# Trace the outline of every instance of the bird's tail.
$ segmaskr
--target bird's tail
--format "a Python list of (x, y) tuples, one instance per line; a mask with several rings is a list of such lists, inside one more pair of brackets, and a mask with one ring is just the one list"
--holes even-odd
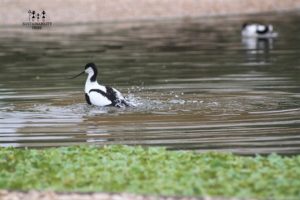
[(120, 101), (116, 103), (116, 106), (121, 108), (124, 107), (136, 107), (136, 103), (135, 105), (134, 103), (124, 99), (120, 100)]
[(137, 105), (132, 102), (125, 100), (124, 99), (122, 103), (127, 107), (136, 107)]

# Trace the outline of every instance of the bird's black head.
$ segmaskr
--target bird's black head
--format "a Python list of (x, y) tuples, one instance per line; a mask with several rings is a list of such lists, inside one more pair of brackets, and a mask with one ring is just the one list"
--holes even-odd
[(93, 63), (87, 63), (85, 66), (85, 73), (92, 74), (91, 79), (89, 80), (93, 81), (91, 82), (96, 81), (97, 73), (98, 73), (96, 65)]
[(90, 66), (93, 70), (97, 70), (97, 68), (95, 64), (93, 63), (87, 63), (85, 66), (85, 70), (87, 70)]
[(242, 28), (242, 30), (245, 29), (246, 26), (248, 26), (248, 23), (243, 23)]
[(89, 74), (91, 76), (90, 80), (93, 82), (96, 81), (97, 75), (98, 71), (97, 73), (97, 68), (95, 64), (93, 63), (89, 63), (85, 65), (85, 70), (80, 73), (79, 74), (75, 76), (70, 78), (71, 79), (73, 79), (85, 73)]

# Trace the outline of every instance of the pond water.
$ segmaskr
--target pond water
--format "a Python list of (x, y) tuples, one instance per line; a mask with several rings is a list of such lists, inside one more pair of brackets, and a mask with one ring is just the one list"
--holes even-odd
[[(296, 13), (259, 16), (181, 19), (156, 21), (109, 23), (82, 25), (56, 26), (42, 30), (33, 30), (22, 27), (0, 27), (0, 146), (34, 147), (63, 146), (77, 144), (118, 144), (164, 146), (170, 149), (230, 151), (241, 154), (265, 154), (273, 152), (284, 154), (296, 154), (300, 152), (300, 25), (300, 15)], [(85, 103), (83, 88), (86, 76), (71, 80), (67, 79), (83, 70), (83, 66), (89, 62), (95, 62), (100, 73), (99, 82), (115, 87), (139, 106), (135, 108), (102, 108), (90, 106)], [(273, 40), (241, 39), (240, 34), (241, 23), (251, 20), (272, 23), (280, 36)]]

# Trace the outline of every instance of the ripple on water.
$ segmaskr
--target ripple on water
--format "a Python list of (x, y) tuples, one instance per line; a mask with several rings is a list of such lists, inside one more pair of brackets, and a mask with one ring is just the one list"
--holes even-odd
[[(57, 146), (83, 143), (106, 144), (123, 144), (162, 145), (172, 149), (221, 150), (227, 150), (239, 153), (268, 153), (275, 149), (283, 153), (292, 153), (299, 150), (298, 145), (299, 136), (295, 135), (299, 130), (300, 120), (294, 116), (299, 116), (300, 112), (299, 108), (285, 109), (278, 109), (281, 99), (277, 97), (270, 98), (256, 95), (244, 97), (216, 95), (188, 94), (172, 92), (166, 93), (142, 91), (137, 94), (128, 95), (129, 100), (135, 103), (137, 107), (129, 108), (97, 107), (88, 105), (84, 103), (77, 103), (65, 105), (55, 105), (55, 103), (25, 105), (22, 111), (19, 106), (19, 111), (0, 113), (3, 119), (1, 123), (1, 135), (0, 142), (5, 146)], [(258, 106), (262, 102), (272, 106), (265, 110)], [(6, 109), (14, 110), (11, 106)], [(288, 128), (295, 125), (294, 129)], [(144, 98), (141, 96), (149, 96)]]
[[(220, 18), (204, 22), (200, 20), (152, 22), (133, 26), (125, 23), (121, 31), (113, 24), (88, 26), (60, 27), (44, 34), (9, 32), (0, 29), (0, 44), (5, 56), (0, 56), (0, 146), (34, 147), (61, 146), (76, 144), (119, 144), (164, 146), (171, 149), (191, 149), (200, 151), (215, 150), (249, 154), (273, 152), (291, 154), (300, 152), (300, 134), (299, 55), (299, 40), (295, 37), (300, 31), (300, 26), (294, 26), (294, 20), (298, 20), (299, 16), (286, 15), (278, 17), (258, 16), (274, 23), (280, 32), (280, 39), (272, 41), (262, 41), (258, 40), (244, 41), (239, 36), (241, 20)], [(99, 65), (100, 80), (123, 91), (136, 106), (132, 108), (116, 108), (108, 107), (102, 108), (86, 105), (83, 94), (84, 77), (66, 81), (66, 78), (81, 71), (83, 65), (92, 60)], [(38, 39), (37, 45), (31, 44)], [(292, 27), (295, 32), (289, 31)]]

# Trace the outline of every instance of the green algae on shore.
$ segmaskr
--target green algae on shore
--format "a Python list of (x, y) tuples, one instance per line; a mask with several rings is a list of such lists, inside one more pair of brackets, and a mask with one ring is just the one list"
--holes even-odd
[(41, 149), (30, 149), (0, 148), (0, 189), (27, 190), (31, 189), (63, 191), (93, 191), (116, 192), (125, 192), (141, 194), (175, 195), (186, 196), (203, 196), (207, 195), (214, 196), (237, 197), (272, 198), (278, 199), (287, 198), (296, 198), (300, 196), (300, 155), (290, 157), (273, 154), (265, 157), (261, 156), (247, 157), (224, 153), (209, 152), (205, 153), (199, 153), (188, 151), (169, 151), (163, 148), (153, 147), (149, 148), (122, 146), (118, 145), (101, 147), (83, 145), (85, 146), (77, 146)]

